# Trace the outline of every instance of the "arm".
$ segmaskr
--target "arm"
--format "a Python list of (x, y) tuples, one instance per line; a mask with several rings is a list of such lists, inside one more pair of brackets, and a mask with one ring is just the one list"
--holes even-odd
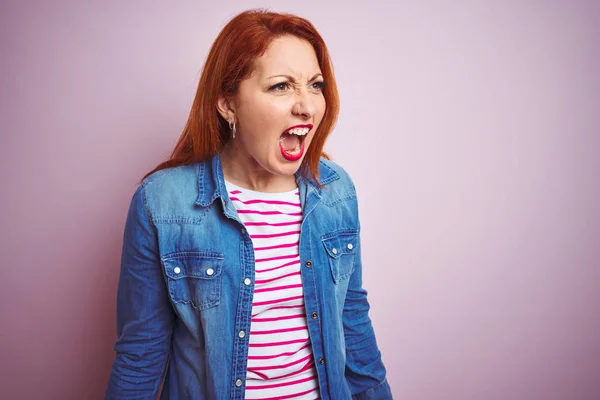
[(359, 400), (392, 399), (392, 393), (386, 378), (386, 373), (376, 341), (375, 334), (368, 313), (370, 307), (367, 298), (367, 292), (362, 286), (362, 267), (360, 239), (355, 256), (355, 268), (350, 278), (343, 313), (343, 319), (346, 348), (346, 378), (352, 393), (353, 400)]
[(140, 186), (132, 198), (125, 227), (117, 302), (117, 333), (118, 337), (115, 347), (116, 355), (106, 393), (106, 399), (155, 399), (164, 375), (169, 353), (174, 316), (169, 300), (166, 286), (163, 278), (158, 251), (157, 236), (146, 206), (144, 188)]

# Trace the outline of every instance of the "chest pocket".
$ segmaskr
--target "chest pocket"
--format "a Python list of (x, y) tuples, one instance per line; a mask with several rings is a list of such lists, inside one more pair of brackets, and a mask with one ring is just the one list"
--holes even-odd
[(175, 303), (189, 304), (197, 309), (202, 310), (218, 305), (220, 301), (223, 261), (224, 259), (222, 255), (214, 253), (194, 252), (183, 252), (165, 255), (161, 259), (168, 281), (168, 287), (171, 300)]
[(322, 242), (326, 251), (333, 279), (336, 284), (341, 280), (348, 279), (354, 270), (355, 255), (357, 251), (358, 241), (358, 230), (343, 230), (330, 233), (322, 237)]

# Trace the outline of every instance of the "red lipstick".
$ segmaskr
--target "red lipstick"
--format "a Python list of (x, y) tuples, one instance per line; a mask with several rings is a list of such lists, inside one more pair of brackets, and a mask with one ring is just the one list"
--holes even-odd
[[(313, 127), (313, 124), (298, 124), (300, 125), (295, 125), (288, 128), (282, 133), (280, 140), (280, 150), (282, 155), (286, 160), (294, 162), (299, 160), (303, 157), (305, 149), (305, 139), (308, 134)], [(283, 147), (286, 140), (289, 140), (289, 138), (284, 138), (284, 135), (295, 135), (287, 132), (291, 130), (297, 128), (308, 128), (308, 132), (306, 134), (301, 136), (297, 136), (299, 143), (299, 147), (300, 148), (296, 147), (292, 150), (287, 150)], [(285, 147), (289, 147), (289, 145)]]

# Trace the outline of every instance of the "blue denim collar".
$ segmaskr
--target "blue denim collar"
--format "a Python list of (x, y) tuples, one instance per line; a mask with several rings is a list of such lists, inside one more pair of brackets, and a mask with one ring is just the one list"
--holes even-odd
[[(220, 197), (226, 197), (226, 191), (223, 172), (219, 153), (210, 159), (199, 163), (198, 166), (198, 197), (195, 204), (206, 207), (212, 204), (214, 200)], [(321, 160), (319, 168), (319, 179), (322, 185), (326, 185), (340, 178), (336, 172)], [(319, 196), (322, 190), (311, 176), (303, 176), (299, 170), (295, 175), (297, 183), (304, 193), (303, 186), (311, 187)]]

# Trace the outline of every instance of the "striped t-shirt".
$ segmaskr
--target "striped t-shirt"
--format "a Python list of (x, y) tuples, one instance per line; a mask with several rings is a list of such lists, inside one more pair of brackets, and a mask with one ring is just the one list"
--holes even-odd
[(255, 252), (255, 285), (249, 343), (245, 399), (319, 399), (318, 383), (306, 320), (300, 267), (299, 248), (300, 229), (302, 221), (302, 212), (298, 190), (280, 193), (266, 193), (253, 191), (225, 182), (229, 195), (252, 240)]

